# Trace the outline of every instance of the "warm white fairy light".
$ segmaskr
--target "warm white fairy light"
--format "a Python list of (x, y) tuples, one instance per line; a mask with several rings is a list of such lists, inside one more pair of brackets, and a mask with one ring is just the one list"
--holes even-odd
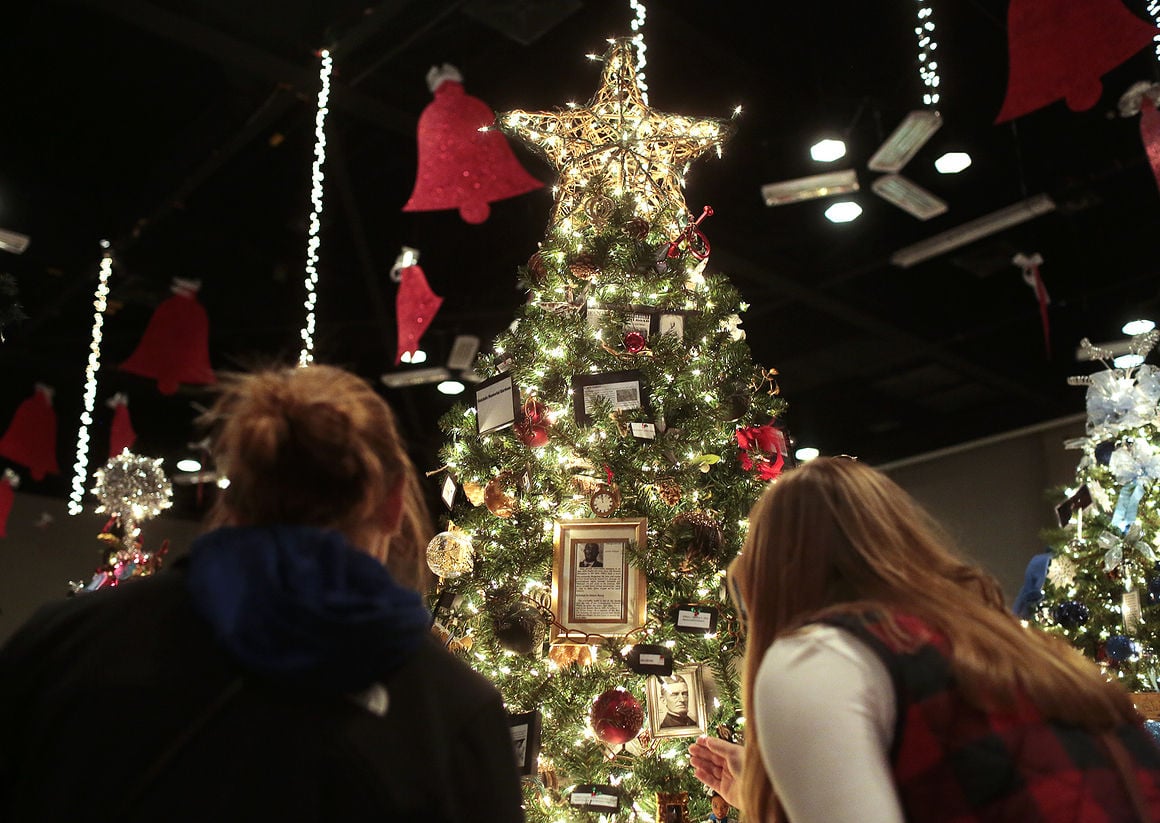
[[(1149, 15), (1151, 16), (1158, 26), (1160, 26), (1160, 0), (1149, 0), (1146, 8)], [(1155, 54), (1160, 61), (1160, 33), (1154, 35), (1155, 49)]]
[(918, 51), (919, 73), (926, 90), (923, 96), (924, 105), (937, 107), (940, 98), (939, 91), (940, 80), (938, 72), (938, 64), (935, 53), (938, 45), (935, 39), (935, 25), (932, 19), (932, 11), (928, 0), (917, 0), (917, 23), (915, 30), (918, 42)]
[(629, 25), (633, 32), (632, 41), (637, 47), (637, 61), (636, 70), (637, 82), (644, 104), (648, 105), (648, 86), (645, 75), (646, 59), (646, 46), (643, 34), (643, 28), (647, 11), (644, 3), (639, 0), (629, 0), (629, 5), (635, 16)]
[(93, 301), (94, 313), (89, 357), (85, 372), (86, 378), (83, 400), (83, 405), (78, 432), (74, 472), (68, 512), (71, 516), (83, 512), (82, 502), (87, 478), (88, 458), (90, 438), (89, 434), (97, 391), (97, 374), (99, 370), (103, 326), (113, 262), (112, 254), (107, 241), (101, 241), (104, 249), (99, 271), (98, 282)]
[(321, 60), (320, 75), (320, 89), (318, 94), (315, 124), (315, 139), (311, 194), (312, 212), (309, 218), (305, 286), (307, 295), (304, 305), (307, 313), (305, 324), (301, 332), (302, 348), (299, 358), (299, 366), (306, 366), (313, 361), (315, 321), (315, 310), (317, 299), (319, 234), (321, 225), (320, 218), (323, 208), (323, 166), (326, 155), (325, 122), (328, 111), (328, 102), (330, 90), (330, 79), (333, 63), (329, 50), (324, 49), (320, 53)]

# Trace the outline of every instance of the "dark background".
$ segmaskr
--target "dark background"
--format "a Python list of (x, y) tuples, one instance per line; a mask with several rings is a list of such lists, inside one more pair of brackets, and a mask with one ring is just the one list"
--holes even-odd
[[(440, 366), (457, 334), (477, 334), (487, 345), (525, 298), (515, 277), (543, 234), (551, 202), (547, 190), (493, 204), (489, 221), (468, 226), (454, 212), (402, 213), (416, 176), (416, 119), (432, 99), (424, 79), (430, 65), (451, 62), (463, 72), (467, 92), (496, 109), (551, 109), (592, 96), (600, 74), (583, 55), (604, 52), (606, 37), (630, 35), (628, 2), (437, 0), (381, 2), (106, 0), (43, 2), (9, 6), (0, 35), (4, 87), (0, 142), (0, 225), (33, 238), (25, 255), (0, 254), (0, 269), (16, 276), (28, 318), (0, 347), (0, 426), (40, 381), (56, 387), (61, 475), (21, 489), (64, 498), (69, 490), (102, 238), (116, 249), (90, 466), (106, 458), (110, 395), (124, 390), (139, 437), (136, 450), (174, 464), (197, 438), (192, 422), (207, 394), (197, 387), (163, 398), (151, 381), (118, 372), (175, 277), (198, 279), (210, 322), (211, 361), (218, 371), (266, 360), (294, 363), (298, 353), (319, 47), (335, 49), (319, 285), (317, 359), (347, 366), (374, 380), (395, 367), (394, 285), (387, 274), (402, 245), (420, 248), (422, 268), (445, 302), (422, 345)], [(1092, 370), (1075, 359), (1079, 340), (1114, 341), (1130, 313), (1159, 313), (1156, 244), (1160, 199), (1139, 138), (1138, 117), (1118, 117), (1117, 99), (1133, 82), (1158, 80), (1157, 57), (1145, 49), (1105, 76), (1100, 103), (1078, 114), (1059, 102), (1007, 124), (993, 125), (1007, 84), (1006, 2), (975, 0), (935, 4), (944, 125), (903, 172), (950, 203), (948, 213), (924, 223), (872, 194), (866, 160), (908, 111), (921, 107), (913, 2), (762, 3), (667, 0), (650, 4), (645, 28), (650, 105), (663, 111), (717, 117), (745, 109), (723, 157), (696, 162), (687, 180), (690, 210), (710, 204), (711, 265), (731, 277), (752, 307), (742, 319), (757, 362), (778, 369), (796, 441), (880, 464), (1082, 411), (1083, 390), (1066, 386), (1067, 376)], [(894, 250), (1041, 192), (1055, 200), (1056, 211), (909, 269), (889, 264)], [(835, 168), (858, 169), (863, 216), (850, 225), (829, 224), (825, 200), (768, 208), (761, 185)], [(400, 413), (420, 469), (437, 467), (438, 415), (454, 401), (428, 386), (382, 390)], [(1036, 299), (1010, 260), (1018, 252), (1042, 254), (1050, 307), (1051, 353), (1046, 353)], [(830, 167), (810, 161), (807, 147), (825, 133), (846, 137), (850, 154)], [(975, 163), (959, 176), (938, 175), (932, 161), (951, 149), (970, 151)], [(178, 488), (177, 511), (198, 514), (209, 492)], [(518, 145), (517, 154), (531, 173), (549, 183), (552, 170)], [(1144, 3), (1126, 2), (1142, 18)]]

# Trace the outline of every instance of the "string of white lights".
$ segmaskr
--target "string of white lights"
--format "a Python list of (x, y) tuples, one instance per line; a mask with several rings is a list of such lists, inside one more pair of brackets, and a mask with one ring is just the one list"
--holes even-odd
[(330, 90), (330, 79), (333, 63), (329, 50), (323, 49), (320, 53), (321, 60), (320, 75), (320, 89), (318, 94), (315, 127), (315, 139), (311, 194), (312, 211), (309, 220), (305, 272), (306, 299), (304, 305), (306, 312), (305, 324), (301, 332), (302, 346), (299, 358), (299, 366), (305, 366), (313, 361), (315, 320), (315, 310), (317, 299), (319, 234), (321, 225), (320, 218), (323, 208), (323, 166), (326, 155), (325, 122), (328, 112), (328, 102)]
[(630, 24), (633, 33), (632, 42), (636, 45), (637, 59), (636, 73), (637, 82), (644, 104), (648, 106), (648, 87), (645, 74), (646, 61), (646, 45), (644, 41), (643, 28), (647, 11), (644, 3), (639, 0), (629, 0), (629, 5), (635, 16)]
[(932, 19), (932, 9), (928, 0), (917, 0), (917, 16), (918, 24), (915, 28), (918, 44), (918, 53), (919, 73), (926, 90), (923, 95), (923, 101), (925, 105), (934, 107), (938, 105), (940, 97), (939, 90), (940, 80), (935, 52), (938, 46), (935, 37), (935, 25)]
[(70, 515), (80, 514), (83, 510), (82, 504), (87, 476), (90, 438), (89, 429), (91, 425), (97, 390), (97, 374), (99, 370), (104, 318), (109, 290), (109, 280), (112, 272), (113, 260), (108, 241), (102, 241), (101, 246), (105, 249), (101, 261), (97, 286), (93, 300), (94, 314), (89, 356), (85, 373), (86, 379), (83, 400), (84, 405), (79, 424), (73, 478), (68, 511)]
[[(1156, 23), (1157, 26), (1160, 26), (1160, 0), (1148, 0), (1147, 11)], [(1156, 34), (1153, 39), (1155, 44), (1155, 54), (1160, 61), (1160, 34)]]

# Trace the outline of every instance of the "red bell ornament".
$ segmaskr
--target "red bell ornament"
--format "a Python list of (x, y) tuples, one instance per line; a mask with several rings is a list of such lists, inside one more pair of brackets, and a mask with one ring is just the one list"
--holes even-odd
[(433, 292), (422, 269), (416, 264), (401, 269), (399, 273), (400, 284), (396, 299), (397, 341), (396, 366), (400, 363), (404, 353), (418, 351), (420, 338), (430, 325), (443, 301), (442, 297)]
[(117, 393), (106, 402), (113, 410), (113, 417), (110, 430), (109, 459), (116, 457), (125, 449), (131, 450), (136, 440), (136, 434), (131, 422), (128, 407), (128, 397), (122, 393)]
[(485, 222), (490, 213), (489, 203), (513, 197), (543, 187), (543, 183), (530, 175), (520, 164), (500, 130), (486, 129), (494, 123), (495, 116), (488, 104), (465, 93), (461, 75), (455, 67), (444, 64), (431, 69), (427, 76), (428, 85), (435, 97), (420, 116), (417, 129), (418, 171), (414, 189), (402, 211), (428, 211), (458, 209), (463, 221), (474, 224)]
[(1084, 111), (1096, 104), (1102, 93), (1101, 77), (1151, 43), (1158, 30), (1129, 11), (1120, 0), (1088, 0), (1081, 2), (1030, 0), (1011, 0), (1008, 9), (1009, 71), (1006, 97), (995, 122), (999, 123), (1016, 118), (1063, 98), (1072, 111)]
[(37, 384), (35, 392), (18, 407), (8, 428), (0, 440), (0, 455), (29, 469), (31, 477), (38, 482), (47, 475), (59, 473), (56, 451), (57, 419), (52, 404), (53, 389), (43, 384)]
[(162, 302), (155, 310), (136, 349), (121, 366), (121, 370), (156, 380), (159, 392), (166, 395), (175, 394), (180, 384), (208, 385), (216, 383), (216, 377), (210, 365), (208, 346), (209, 333), (206, 311), (195, 297), (201, 285), (199, 281), (174, 278), (171, 288), (173, 296)]

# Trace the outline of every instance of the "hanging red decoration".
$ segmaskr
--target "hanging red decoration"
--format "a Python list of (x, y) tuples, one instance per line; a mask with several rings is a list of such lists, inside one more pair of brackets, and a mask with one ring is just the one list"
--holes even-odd
[(396, 299), (397, 341), (396, 366), (401, 362), (403, 354), (418, 351), (420, 339), (429, 326), (444, 299), (432, 291), (422, 269), (416, 264), (399, 269), (400, 284)]
[(1029, 0), (1011, 0), (1008, 10), (1009, 70), (1006, 98), (995, 122), (1001, 124), (1064, 98), (1072, 111), (1083, 111), (1096, 104), (1102, 93), (1101, 77), (1151, 43), (1158, 30), (1129, 11), (1120, 0), (1088, 0), (1084, 2)]
[(199, 281), (174, 278), (171, 288), (174, 294), (156, 308), (136, 349), (121, 366), (121, 370), (156, 380), (159, 392), (166, 395), (174, 394), (182, 383), (199, 385), (216, 384), (216, 377), (210, 365), (208, 349), (208, 320), (205, 310), (195, 297), (201, 285)]
[(543, 183), (530, 175), (520, 164), (502, 133), (494, 129), (480, 130), (493, 125), (495, 114), (487, 104), (465, 93), (462, 76), (454, 67), (446, 65), (431, 68), (426, 78), (435, 98), (420, 115), (417, 129), (418, 171), (414, 189), (402, 211), (426, 211), (458, 209), (463, 221), (474, 224), (485, 222), (490, 213), (489, 203), (517, 196), (543, 187)]
[(1140, 126), (1141, 138), (1147, 154), (1157, 185), (1160, 186), (1160, 112), (1151, 100), (1146, 100), (1141, 107), (1141, 119)]
[(522, 419), (513, 427), (519, 439), (527, 446), (531, 448), (540, 448), (546, 445), (550, 439), (549, 428), (550, 422), (546, 405), (534, 397), (529, 397), (524, 403), (522, 413)]
[(639, 733), (643, 725), (644, 714), (640, 702), (627, 690), (620, 688), (611, 688), (599, 695), (590, 709), (590, 719), (593, 731), (598, 740), (610, 745), (621, 745), (633, 740)]
[(6, 537), (6, 525), (14, 500), (15, 490), (19, 485), (19, 476), (10, 469), (6, 469), (0, 476), (0, 537)]
[(1050, 358), (1051, 352), (1048, 307), (1050, 303), (1050, 299), (1039, 270), (1040, 265), (1044, 262), (1043, 257), (1038, 253), (1027, 255), (1021, 253), (1015, 255), (1012, 262), (1021, 269), (1023, 281), (1034, 291), (1039, 309), (1046, 355)]
[(6, 432), (0, 440), (0, 455), (29, 469), (31, 477), (38, 482), (47, 475), (59, 473), (56, 451), (57, 418), (52, 405), (53, 388), (37, 383), (35, 392), (18, 407)]
[(131, 450), (136, 440), (136, 434), (132, 425), (128, 409), (128, 397), (123, 393), (117, 393), (107, 401), (107, 405), (113, 409), (113, 416), (110, 432), (109, 459), (121, 454), (124, 449)]

